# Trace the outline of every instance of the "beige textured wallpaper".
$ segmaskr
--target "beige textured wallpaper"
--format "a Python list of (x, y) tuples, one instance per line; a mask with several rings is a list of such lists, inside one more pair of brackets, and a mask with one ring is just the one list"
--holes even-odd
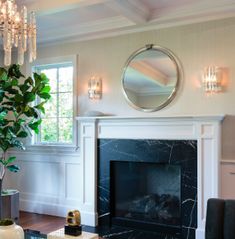
[[(80, 115), (87, 111), (96, 110), (109, 114), (124, 116), (145, 116), (149, 115), (160, 116), (187, 115), (229, 115), (225, 120), (223, 124), (223, 158), (231, 159), (235, 158), (235, 55), (235, 18), (228, 19), (184, 26), (124, 35), (108, 38), (40, 47), (38, 51), (38, 58), (44, 58), (78, 54), (78, 106)], [(121, 76), (124, 65), (128, 57), (136, 50), (150, 43), (151, 43), (169, 48), (180, 60), (182, 64), (184, 73), (184, 78), (181, 84), (180, 89), (176, 97), (170, 105), (160, 111), (152, 113), (143, 113), (131, 108), (127, 103), (122, 93), (121, 84)], [(223, 92), (213, 95), (206, 95), (201, 88), (201, 74), (204, 67), (213, 64), (223, 68), (225, 88)], [(92, 74), (100, 75), (103, 79), (103, 98), (99, 101), (94, 101), (88, 100), (87, 93), (87, 81)]]

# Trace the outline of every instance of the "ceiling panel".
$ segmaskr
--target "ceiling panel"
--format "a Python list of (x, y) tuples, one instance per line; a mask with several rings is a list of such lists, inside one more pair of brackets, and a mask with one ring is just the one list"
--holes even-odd
[(70, 37), (74, 40), (77, 34), (77, 40), (81, 40), (122, 34), (160, 28), (189, 24), (199, 22), (231, 17), (235, 17), (235, 0), (15, 0), (20, 4), (25, 3), (29, 10), (36, 10), (38, 31), (38, 40), (42, 43), (61, 41), (65, 38), (67, 42)]
[(107, 6), (103, 4), (99, 4), (99, 5), (90, 6), (83, 8), (77, 8), (59, 12), (54, 14), (40, 15), (37, 18), (37, 22), (40, 27), (40, 30), (47, 30), (52, 28), (63, 27), (69, 27), (72, 25), (77, 25), (91, 22), (90, 23), (103, 19), (107, 19), (118, 16), (118, 14)]

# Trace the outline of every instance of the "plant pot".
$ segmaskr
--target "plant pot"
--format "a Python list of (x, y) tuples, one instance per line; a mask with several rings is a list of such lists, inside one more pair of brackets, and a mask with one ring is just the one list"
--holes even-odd
[(24, 232), (22, 228), (22, 227), (19, 226), (14, 223), (14, 224), (7, 226), (0, 226), (0, 238), (3, 239), (24, 239)]
[(19, 219), (19, 192), (16, 190), (5, 190), (3, 194), (2, 192), (2, 213), (1, 218), (7, 218), (11, 219), (15, 222), (18, 223)]

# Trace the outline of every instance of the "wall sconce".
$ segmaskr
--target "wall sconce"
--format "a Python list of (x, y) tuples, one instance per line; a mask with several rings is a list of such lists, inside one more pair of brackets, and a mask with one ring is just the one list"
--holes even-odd
[(218, 92), (222, 90), (221, 85), (221, 70), (219, 67), (215, 66), (208, 66), (210, 67), (206, 67), (204, 70), (202, 84), (203, 82), (203, 87), (206, 93), (214, 93)]
[(102, 79), (99, 77), (94, 77), (94, 76), (90, 78), (88, 84), (88, 95), (89, 99), (101, 99), (102, 95)]

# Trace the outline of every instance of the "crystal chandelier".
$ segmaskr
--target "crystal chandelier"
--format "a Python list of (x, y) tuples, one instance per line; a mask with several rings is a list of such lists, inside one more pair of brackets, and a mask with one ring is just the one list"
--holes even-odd
[(35, 13), (31, 11), (29, 18), (29, 24), (27, 18), (27, 9), (24, 5), (19, 11), (14, 0), (0, 0), (0, 34), (2, 38), (2, 43), (4, 51), (4, 65), (8, 67), (11, 63), (12, 53), (12, 47), (18, 48), (18, 59), (17, 61), (21, 66), (24, 62), (24, 54), (29, 48), (29, 63), (36, 59), (36, 24)]

